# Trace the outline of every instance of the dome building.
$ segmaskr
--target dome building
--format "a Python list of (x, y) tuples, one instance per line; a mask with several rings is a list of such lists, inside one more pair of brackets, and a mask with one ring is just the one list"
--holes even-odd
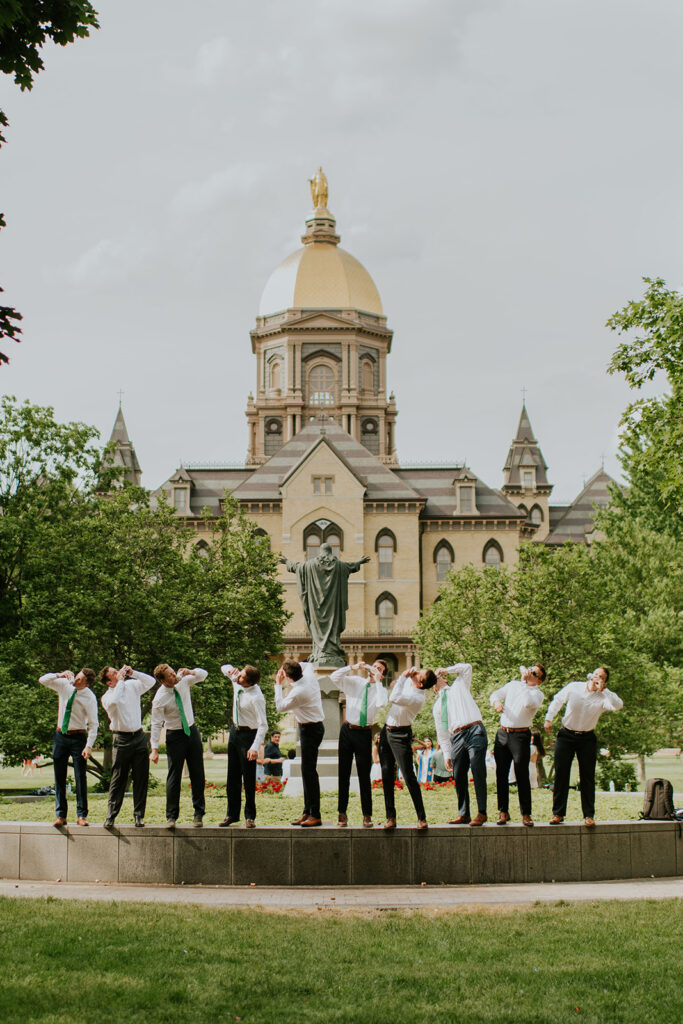
[[(178, 516), (195, 527), (198, 547), (204, 548), (213, 523), (203, 513), (219, 518), (226, 489), (239, 503), (274, 550), (294, 562), (315, 556), (326, 540), (343, 561), (356, 562), (367, 554), (371, 560), (350, 577), (347, 628), (342, 640), (350, 663), (384, 657), (394, 673), (418, 662), (411, 634), (423, 608), (434, 602), (449, 570), (471, 564), (495, 567), (515, 562), (521, 541), (532, 540), (550, 545), (569, 541), (591, 543), (594, 503), (606, 504), (608, 476), (598, 472), (570, 507), (549, 505), (552, 485), (525, 406), (505, 464), (502, 489), (491, 488), (466, 465), (399, 465), (395, 436), (397, 407), (387, 385), (387, 361), (393, 338), (373, 279), (357, 259), (340, 247), (334, 216), (329, 212), (327, 182), (320, 169), (310, 184), (314, 207), (306, 220), (302, 245), (275, 268), (264, 287), (251, 339), (256, 365), (256, 386), (247, 403), (248, 449), (243, 467), (185, 464), (161, 485)], [(306, 658), (311, 648), (293, 575), (280, 568), (291, 618), (287, 630), (287, 657)]]

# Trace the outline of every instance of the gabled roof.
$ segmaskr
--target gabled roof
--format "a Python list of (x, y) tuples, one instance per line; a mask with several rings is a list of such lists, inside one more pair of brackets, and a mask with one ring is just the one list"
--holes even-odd
[(594, 530), (595, 506), (604, 507), (609, 503), (609, 486), (616, 482), (601, 468), (593, 475), (573, 502), (563, 511), (556, 507), (552, 509), (550, 521), (551, 531), (544, 543), (548, 545), (558, 545), (570, 541), (584, 543), (587, 535)]
[(254, 471), (233, 493), (238, 500), (279, 500), (281, 496), (280, 485), (323, 439), (359, 481), (364, 482), (366, 499), (415, 501), (420, 499), (420, 495), (393, 470), (388, 467), (332, 420), (311, 422), (285, 444), (265, 463)]
[(422, 516), (428, 518), (450, 518), (455, 516), (456, 498), (455, 483), (460, 480), (474, 481), (475, 490), (475, 503), (477, 510), (470, 518), (488, 517), (525, 519), (527, 517), (502, 492), (490, 488), (470, 470), (463, 466), (419, 467), (393, 470), (395, 474), (408, 484), (427, 501)]

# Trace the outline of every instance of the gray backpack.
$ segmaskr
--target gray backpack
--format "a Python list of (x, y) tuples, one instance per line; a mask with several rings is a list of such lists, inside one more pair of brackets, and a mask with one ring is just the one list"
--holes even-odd
[(658, 820), (675, 820), (675, 811), (673, 801), (673, 786), (669, 780), (657, 778), (647, 781), (644, 798), (643, 810), (641, 814), (641, 819)]

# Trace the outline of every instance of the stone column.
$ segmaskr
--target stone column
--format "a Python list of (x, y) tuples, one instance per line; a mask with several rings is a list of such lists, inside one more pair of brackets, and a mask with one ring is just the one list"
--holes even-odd
[[(320, 683), (325, 729), (325, 735), (319, 750), (317, 771), (319, 776), (321, 792), (329, 792), (336, 791), (338, 787), (338, 760), (337, 755), (339, 734), (341, 725), (341, 708), (339, 702), (339, 689), (331, 684), (329, 677), (335, 669), (328, 667), (319, 667), (315, 669)], [(291, 774), (286, 786), (286, 796), (302, 796), (303, 790), (301, 775), (300, 744), (297, 742), (297, 758), (292, 765)], [(356, 781), (355, 774), (352, 778), (352, 783)]]

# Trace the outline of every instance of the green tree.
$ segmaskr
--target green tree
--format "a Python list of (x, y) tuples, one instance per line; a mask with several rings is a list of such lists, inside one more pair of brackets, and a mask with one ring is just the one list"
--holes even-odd
[[(4, 0), (0, 6), (0, 72), (13, 75), (15, 83), (23, 90), (31, 89), (36, 75), (45, 68), (40, 52), (46, 41), (50, 40), (62, 46), (89, 35), (91, 29), (98, 29), (97, 13), (87, 0)], [(14, 308), (0, 305), (0, 339), (20, 340), (21, 329), (17, 324), (23, 317)], [(4, 131), (9, 125), (4, 111), (0, 110), (0, 147), (6, 142)], [(0, 367), (9, 361), (8, 356), (0, 350)], [(0, 213), (0, 229), (5, 226), (4, 216)]]
[(683, 294), (667, 288), (664, 280), (645, 278), (646, 290), (642, 299), (630, 302), (608, 320), (608, 326), (627, 337), (616, 349), (609, 367), (609, 373), (623, 373), (631, 388), (638, 390), (658, 376), (666, 379), (668, 390), (660, 397), (640, 398), (629, 404), (621, 418), (620, 459), (629, 485), (624, 491), (613, 495), (614, 503), (634, 516), (643, 516), (649, 525), (681, 538), (683, 534)]
[[(225, 727), (232, 687), (219, 671), (222, 662), (254, 663), (261, 669), (272, 722), (276, 718), (272, 700), (273, 660), (282, 649), (286, 614), (274, 556), (232, 499), (228, 498), (214, 538), (201, 553), (194, 547), (196, 532), (179, 523), (173, 510), (163, 501), (152, 507), (146, 490), (127, 486), (99, 491), (103, 477), (101, 453), (91, 443), (95, 432), (78, 424), (56, 425), (50, 411), (8, 402), (0, 426), (0, 445), (5, 437), (4, 462), (5, 472), (0, 521), (0, 577), (4, 581), (0, 655), (0, 746), (8, 761), (18, 762), (30, 750), (49, 751), (54, 724), (54, 696), (35, 683), (41, 673), (70, 667), (130, 664), (150, 673), (158, 662), (207, 668), (210, 677), (193, 694), (198, 723), (206, 735)], [(105, 715), (100, 734), (108, 745)]]

